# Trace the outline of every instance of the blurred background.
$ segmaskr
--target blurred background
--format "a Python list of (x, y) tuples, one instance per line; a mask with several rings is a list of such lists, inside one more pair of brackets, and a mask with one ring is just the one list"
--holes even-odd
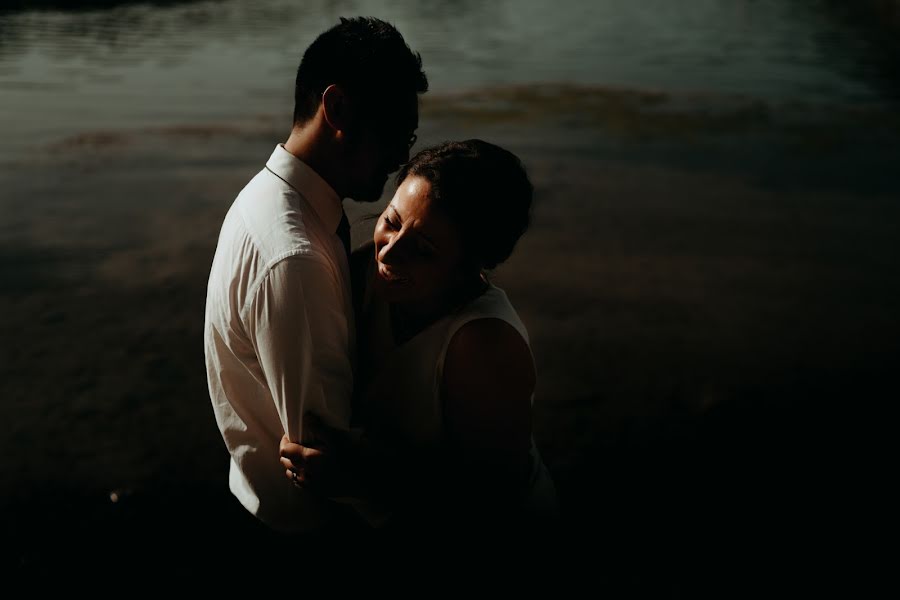
[[(208, 399), (201, 337), (206, 280), (222, 218), (235, 196), (290, 131), (294, 73), (304, 48), (341, 16), (372, 15), (393, 22), (422, 57), (432, 88), (422, 99), (418, 148), (447, 139), (478, 137), (506, 146), (522, 157), (538, 190), (533, 224), (510, 261), (494, 274), (529, 327), (538, 370), (534, 433), (560, 493), (566, 530), (624, 569), (629, 582), (649, 581), (676, 595), (704, 574), (710, 555), (729, 562), (727, 549), (762, 544), (765, 560), (853, 533), (863, 513), (837, 501), (843, 488), (866, 501), (864, 465), (876, 455), (881, 405), (897, 394), (892, 369), (898, 360), (900, 91), (900, 3), (892, 0), (555, 0), (459, 0), (58, 2), (13, 0), (0, 7), (0, 483), (5, 565), (22, 573), (49, 572), (62, 555), (99, 568), (154, 539), (164, 544), (152, 563), (176, 569), (213, 550), (228, 525), (227, 457)], [(371, 235), (370, 206), (348, 205), (356, 245)], [(700, 544), (705, 554), (685, 557), (684, 544)], [(757, 572), (788, 568), (774, 560)]]

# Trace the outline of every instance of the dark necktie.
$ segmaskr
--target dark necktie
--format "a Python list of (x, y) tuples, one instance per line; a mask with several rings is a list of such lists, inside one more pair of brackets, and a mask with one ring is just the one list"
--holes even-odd
[(350, 225), (346, 215), (347, 214), (342, 212), (342, 216), (337, 228), (336, 234), (337, 234), (341, 241), (348, 259), (349, 260), (351, 250), (350, 245)]
[[(351, 243), (350, 238), (350, 225), (346, 213), (342, 212), (342, 216), (336, 231), (337, 235), (340, 239), (347, 257), (348, 266), (350, 266)], [(350, 270), (350, 287), (352, 303), (356, 314), (360, 308), (359, 303), (361, 299), (356, 289), (360, 289), (358, 283), (353, 281), (355, 276), (352, 267)]]
[[(350, 233), (350, 225), (346, 213), (342, 212), (342, 216), (336, 231), (337, 235), (341, 241), (348, 260), (348, 267), (350, 264), (350, 254), (351, 250)], [(351, 302), (356, 321), (356, 323), (360, 323), (361, 295), (357, 290), (362, 289), (360, 285), (354, 281), (354, 275), (352, 267), (350, 270), (350, 288)], [(351, 400), (352, 405), (355, 400)]]

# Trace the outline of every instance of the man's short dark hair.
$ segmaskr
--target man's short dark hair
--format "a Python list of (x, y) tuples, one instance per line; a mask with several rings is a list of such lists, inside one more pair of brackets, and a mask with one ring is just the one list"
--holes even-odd
[(368, 17), (341, 18), (339, 23), (319, 36), (305, 51), (297, 72), (295, 91), (294, 123), (303, 123), (315, 115), (325, 89), (332, 84), (339, 84), (353, 96), (376, 107), (387, 106), (394, 99), (427, 91), (428, 84), (419, 53), (412, 51), (394, 26), (379, 19)]
[(460, 233), (465, 260), (481, 268), (492, 269), (509, 257), (518, 240), (529, 226), (533, 194), (533, 188), (526, 171), (517, 155), (495, 145), (476, 138), (459, 142), (445, 142), (421, 151), (402, 167), (397, 176), (398, 186), (407, 176), (421, 176), (431, 184), (430, 197), (436, 207), (449, 217)]

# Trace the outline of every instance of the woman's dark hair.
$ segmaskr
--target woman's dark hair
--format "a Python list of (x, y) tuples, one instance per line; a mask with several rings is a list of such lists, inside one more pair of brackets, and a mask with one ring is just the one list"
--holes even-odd
[(403, 166), (397, 176), (398, 185), (409, 176), (421, 176), (431, 183), (431, 197), (436, 207), (449, 217), (461, 233), (464, 254), (467, 260), (484, 269), (493, 269), (508, 258), (518, 240), (528, 227), (533, 196), (533, 187), (519, 158), (509, 151), (479, 139), (473, 139), (460, 142), (447, 142), (422, 150)]
[(339, 23), (323, 33), (307, 48), (298, 67), (295, 86), (294, 124), (304, 123), (316, 113), (324, 91), (329, 85), (339, 84), (361, 99), (362, 103), (381, 109), (388, 109), (394, 99), (410, 94), (426, 92), (428, 88), (427, 78), (422, 69), (421, 56), (410, 49), (399, 32), (389, 23), (370, 17), (341, 18)]

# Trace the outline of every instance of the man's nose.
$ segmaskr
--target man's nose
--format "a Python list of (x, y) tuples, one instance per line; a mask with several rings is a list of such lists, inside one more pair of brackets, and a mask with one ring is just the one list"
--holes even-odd
[(409, 160), (412, 146), (408, 140), (402, 140), (402, 142), (398, 144), (398, 151), (397, 158), (400, 165), (406, 164)]
[(410, 155), (410, 148), (404, 144), (402, 148), (399, 149), (396, 159), (398, 164), (397, 163), (397, 168), (405, 164), (409, 161)]

